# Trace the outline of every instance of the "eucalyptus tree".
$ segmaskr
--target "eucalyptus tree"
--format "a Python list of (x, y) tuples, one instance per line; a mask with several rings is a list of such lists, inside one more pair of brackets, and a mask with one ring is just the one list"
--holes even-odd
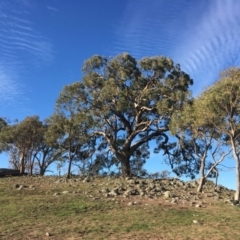
[(7, 126), (7, 123), (5, 119), (0, 117), (0, 132), (2, 129), (3, 128)]
[(73, 95), (72, 87), (65, 87), (57, 100), (55, 114), (48, 119), (49, 125), (47, 135), (47, 142), (52, 145), (60, 149), (62, 153), (62, 158), (68, 160), (68, 165), (67, 178), (70, 178), (71, 174), (71, 170), (73, 161), (83, 161), (88, 158), (93, 154), (95, 145), (94, 144), (94, 138), (90, 138), (88, 133), (89, 131), (89, 125), (91, 122), (89, 118), (83, 113), (78, 111), (80, 106), (76, 106), (70, 97), (68, 97)]
[(226, 70), (221, 73), (219, 80), (202, 93), (199, 100), (202, 104), (202, 108), (204, 109), (203, 114), (202, 112), (204, 118), (208, 119), (208, 123), (212, 124), (219, 134), (223, 134), (228, 142), (232, 149), (232, 153), (236, 163), (236, 190), (234, 198), (235, 202), (239, 202), (240, 194), (240, 129), (240, 68), (233, 67)]
[(14, 125), (9, 125), (3, 128), (0, 133), (0, 142), (6, 146), (4, 151), (10, 154), (10, 161), (14, 161), (11, 163), (20, 170), (20, 173), (24, 173), (26, 169), (31, 173), (33, 168), (34, 162), (34, 158), (32, 158), (35, 150), (38, 145), (43, 139), (43, 126), (41, 121), (40, 121), (38, 116), (34, 116), (32, 117), (27, 117), (22, 121), (18, 123), (12, 124)]
[(171, 132), (178, 137), (178, 144), (173, 153), (168, 155), (168, 160), (177, 175), (185, 174), (194, 178), (196, 174), (200, 175), (199, 183), (197, 192), (201, 192), (204, 184), (207, 177), (214, 176), (216, 172), (217, 167), (232, 150), (227, 148), (227, 143), (224, 134), (218, 132), (213, 123), (209, 121), (209, 117), (201, 98), (197, 97), (191, 105), (186, 105), (181, 114), (174, 114), (171, 123)]
[[(5, 119), (0, 117), (0, 134), (2, 130), (6, 127), (7, 127), (8, 124), (7, 123)], [(0, 141), (0, 153), (3, 151), (6, 146), (3, 142)]]
[(63, 159), (61, 148), (60, 150), (56, 145), (52, 145), (46, 142), (45, 138), (42, 143), (40, 143), (34, 155), (35, 163), (35, 165), (37, 169), (37, 173), (42, 176), (48, 171), (50, 171), (49, 168), (52, 163), (59, 161), (64, 161), (64, 157)]
[(83, 69), (83, 77), (82, 82), (76, 82), (66, 88), (72, 87), (72, 96), (69, 96), (72, 101), (81, 108), (79, 112), (83, 112), (91, 117), (92, 127), (91, 132), (92, 136), (97, 136), (101, 140), (106, 141), (108, 147), (121, 165), (122, 175), (127, 176), (132, 175), (131, 166), (131, 161), (139, 148), (154, 139), (160, 148), (167, 148), (169, 125), (173, 112), (180, 111), (185, 103), (191, 100), (189, 86), (193, 83), (188, 74), (182, 71), (179, 64), (174, 64), (170, 58), (159, 56), (147, 58), (146, 57), (137, 62), (130, 54), (125, 53), (109, 59), (96, 55), (84, 62)]

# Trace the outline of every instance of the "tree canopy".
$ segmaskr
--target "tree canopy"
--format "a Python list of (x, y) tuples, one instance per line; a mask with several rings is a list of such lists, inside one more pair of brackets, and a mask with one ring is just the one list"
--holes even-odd
[(218, 81), (217, 81), (211, 86), (202, 93), (198, 100), (201, 104), (203, 110), (202, 112), (201, 119), (207, 119), (208, 124), (211, 124), (217, 133), (224, 136), (226, 140), (231, 147), (234, 158), (236, 162), (236, 180), (237, 184), (235, 197), (235, 201), (239, 202), (240, 194), (240, 147), (239, 143), (240, 139), (240, 77), (240, 68), (233, 67), (226, 70), (221, 73)]
[(206, 178), (209, 176), (218, 176), (218, 172), (217, 167), (232, 150), (227, 148), (227, 142), (224, 135), (217, 130), (212, 121), (209, 121), (209, 116), (210, 112), (206, 111), (202, 97), (196, 97), (191, 105), (190, 104), (186, 105), (181, 113), (177, 113), (173, 115), (170, 127), (172, 134), (176, 135), (178, 139), (178, 143), (168, 155), (168, 161), (176, 174), (181, 175), (183, 174), (195, 178), (196, 173), (200, 175), (198, 191), (199, 193), (201, 191)]
[(70, 99), (78, 107), (79, 113), (87, 115), (91, 117), (91, 135), (99, 137), (99, 141), (105, 142), (120, 163), (122, 168), (122, 174), (127, 176), (131, 174), (131, 161), (134, 155), (139, 148), (153, 139), (162, 148), (166, 147), (168, 140), (167, 132), (168, 132), (172, 114), (177, 111), (181, 111), (185, 103), (192, 100), (189, 87), (193, 82), (189, 75), (182, 71), (179, 64), (174, 64), (171, 59), (160, 56), (145, 58), (137, 61), (130, 55), (125, 53), (109, 59), (96, 55), (84, 62), (83, 71), (84, 74), (82, 82), (76, 82), (66, 88), (72, 88)]

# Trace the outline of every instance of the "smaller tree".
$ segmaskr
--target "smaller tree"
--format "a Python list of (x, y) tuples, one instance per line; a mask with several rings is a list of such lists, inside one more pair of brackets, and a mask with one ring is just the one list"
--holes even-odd
[(35, 157), (35, 159), (36, 165), (40, 175), (42, 176), (47, 172), (50, 165), (56, 161), (63, 161), (62, 153), (61, 149), (60, 149), (55, 146), (51, 146), (50, 144), (43, 142), (39, 147), (38, 151)]
[(87, 118), (84, 112), (79, 111), (79, 107), (69, 95), (74, 95), (74, 88), (71, 86), (66, 86), (62, 92), (57, 100), (55, 114), (48, 120), (49, 126), (47, 136), (47, 142), (61, 149), (64, 157), (68, 158), (68, 165), (67, 178), (70, 178), (71, 174), (71, 170), (73, 161), (80, 161), (90, 157), (94, 150), (94, 138), (91, 138), (89, 132), (89, 124), (91, 123), (90, 118)]
[(10, 154), (10, 160), (14, 166), (19, 168), (20, 173), (24, 173), (26, 169), (31, 175), (34, 163), (34, 159), (33, 155), (35, 154), (35, 150), (40, 143), (42, 142), (43, 138), (43, 126), (41, 121), (40, 121), (38, 116), (34, 116), (32, 117), (26, 117), (22, 122), (11, 125), (3, 127), (0, 133), (0, 142), (4, 147), (4, 151)]
[(208, 121), (208, 116), (204, 112), (205, 110), (201, 98), (196, 98), (192, 105), (185, 106), (184, 110), (181, 114), (177, 114), (173, 116), (171, 124), (171, 131), (178, 137), (178, 144), (171, 154), (168, 155), (168, 159), (171, 166), (178, 175), (185, 174), (193, 178), (198, 174), (200, 175), (199, 184), (197, 192), (201, 192), (206, 178), (214, 174), (212, 173), (217, 167), (231, 151), (231, 149), (229, 149), (225, 152), (227, 144), (224, 135), (220, 134), (212, 123)]
[(234, 198), (235, 202), (239, 202), (240, 196), (240, 135), (240, 72), (240, 68), (230, 68), (220, 73), (220, 79), (205, 91), (204, 91), (199, 100), (202, 104), (202, 108), (204, 109), (202, 117), (208, 119), (208, 123), (212, 124), (218, 133), (220, 135), (224, 135), (226, 140), (231, 148), (233, 156), (236, 162), (236, 190)]

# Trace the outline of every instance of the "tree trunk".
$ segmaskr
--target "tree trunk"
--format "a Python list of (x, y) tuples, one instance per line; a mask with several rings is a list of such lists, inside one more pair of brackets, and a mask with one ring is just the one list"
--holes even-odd
[(72, 162), (73, 156), (72, 158), (70, 151), (69, 154), (69, 161), (68, 170), (66, 178), (69, 179), (71, 176), (71, 168)]
[(200, 175), (199, 184), (197, 190), (198, 193), (203, 191), (202, 190), (202, 189), (205, 182), (204, 167), (205, 169), (205, 159), (202, 159), (201, 162), (200, 171)]
[(236, 190), (234, 198), (235, 203), (239, 203), (240, 191), (240, 166), (239, 159), (238, 155), (236, 151), (236, 146), (233, 138), (231, 138), (231, 142), (233, 153), (234, 159), (235, 157), (236, 165)]
[(46, 169), (45, 167), (41, 166), (40, 167), (40, 171), (39, 172), (40, 176), (44, 176)]
[(197, 190), (198, 193), (203, 191), (202, 190), (202, 189), (206, 179), (204, 178), (206, 177), (201, 177), (199, 180), (199, 184)]
[(25, 159), (24, 154), (23, 152), (20, 156), (20, 167), (19, 165), (20, 174), (24, 174), (25, 170)]
[(234, 201), (237, 203), (239, 203), (240, 191), (240, 166), (239, 161), (240, 160), (236, 161), (236, 190), (234, 198)]
[(30, 172), (27, 174), (31, 176), (33, 175), (34, 162), (30, 162)]
[(122, 176), (126, 177), (131, 176), (130, 158), (131, 157), (123, 155), (119, 155), (117, 156), (119, 160), (121, 163), (122, 172)]
[(216, 175), (215, 184), (215, 188), (217, 188), (218, 182), (218, 171), (216, 169), (215, 173)]

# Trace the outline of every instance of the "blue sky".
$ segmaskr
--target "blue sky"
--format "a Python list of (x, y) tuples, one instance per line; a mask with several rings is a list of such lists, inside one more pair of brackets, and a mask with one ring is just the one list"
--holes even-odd
[[(68, 84), (81, 79), (81, 69), (83, 62), (94, 54), (113, 56), (123, 52), (128, 52), (138, 59), (147, 56), (163, 55), (171, 57), (176, 63), (180, 63), (183, 70), (190, 74), (194, 81), (192, 89), (195, 96), (217, 79), (219, 71), (230, 66), (240, 66), (240, 0), (203, 0), (199, 1), (191, 0), (151, 0), (90, 0), (86, 1), (70, 0), (0, 0), (0, 116), (9, 118), (11, 120), (17, 119), (22, 120), (27, 116), (38, 115), (43, 119), (49, 117), (53, 112), (55, 101), (64, 85)], [(153, 156), (147, 166), (151, 171), (160, 171), (168, 168), (161, 163), (160, 156)], [(235, 188), (234, 172), (221, 174), (220, 179), (221, 184)], [(7, 167), (7, 159), (6, 155), (0, 155), (0, 166)], [(233, 166), (235, 161), (229, 160)]]

